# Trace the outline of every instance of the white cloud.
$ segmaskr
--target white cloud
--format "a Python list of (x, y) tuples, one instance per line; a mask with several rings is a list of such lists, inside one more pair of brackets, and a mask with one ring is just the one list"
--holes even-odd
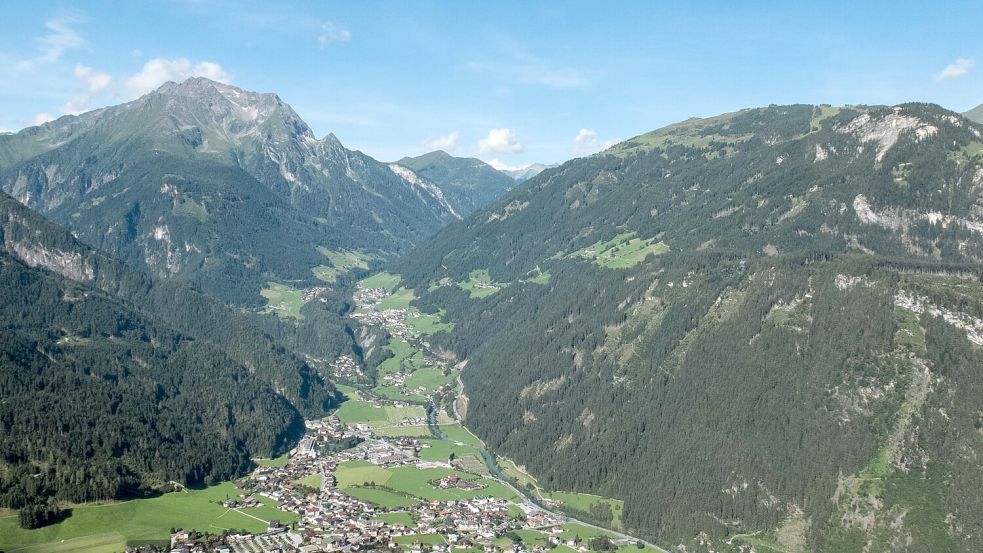
[(449, 153), (453, 153), (457, 150), (460, 134), (458, 131), (454, 131), (445, 136), (428, 139), (423, 140), (424, 146), (429, 150), (442, 150)]
[(318, 42), (321, 49), (323, 49), (329, 44), (333, 42), (346, 42), (350, 40), (351, 34), (347, 28), (341, 25), (331, 22), (326, 22), (321, 24), (321, 31), (318, 37)]
[(87, 110), (95, 98), (103, 92), (111, 83), (113, 79), (109, 74), (97, 72), (93, 68), (79, 64), (74, 67), (74, 75), (77, 80), (84, 84), (85, 88), (84, 92), (73, 97), (61, 107), (61, 111), (66, 114), (75, 115), (83, 112)]
[(620, 142), (618, 138), (606, 140), (601, 140), (597, 132), (593, 129), (582, 128), (578, 132), (573, 141), (575, 155), (589, 155), (608, 148)]
[(46, 112), (42, 112), (37, 114), (31, 118), (28, 126), (38, 126), (50, 121), (51, 121), (55, 118)]
[(968, 74), (975, 64), (975, 60), (968, 58), (958, 58), (955, 62), (948, 65), (939, 73), (935, 75), (935, 80), (940, 81), (962, 77)]
[(524, 148), (518, 141), (516, 134), (512, 129), (506, 128), (496, 128), (490, 130), (487, 137), (479, 140), (478, 145), (479, 153), (484, 154), (515, 154), (523, 152)]
[(130, 97), (135, 98), (154, 90), (163, 84), (169, 81), (181, 82), (189, 78), (198, 76), (225, 83), (230, 83), (233, 78), (217, 63), (205, 61), (194, 64), (185, 58), (172, 59), (156, 58), (145, 63), (141, 71), (128, 78), (126, 82), (126, 87)]
[(36, 39), (37, 47), (37, 55), (32, 58), (19, 61), (16, 65), (19, 70), (32, 70), (41, 65), (58, 61), (67, 50), (78, 48), (84, 45), (85, 41), (71, 26), (80, 21), (74, 18), (54, 18), (45, 22), (45, 26), (48, 32), (44, 35)]

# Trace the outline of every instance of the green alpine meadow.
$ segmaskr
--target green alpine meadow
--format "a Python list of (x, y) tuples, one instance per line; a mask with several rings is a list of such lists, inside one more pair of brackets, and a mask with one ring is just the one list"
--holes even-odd
[(202, 0), (164, 3), (13, 4), (0, 7), (0, 371), (0, 553), (974, 553), (983, 550), (983, 77), (976, 66), (981, 5), (959, 2), (907, 7), (887, 2), (774, 5), (769, 3), (515, 2), (324, 3)]

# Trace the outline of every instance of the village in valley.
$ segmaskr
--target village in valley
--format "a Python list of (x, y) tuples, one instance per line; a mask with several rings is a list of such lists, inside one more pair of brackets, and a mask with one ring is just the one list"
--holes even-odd
[[(296, 447), (283, 458), (261, 461), (252, 473), (234, 482), (238, 495), (226, 497), (223, 507), (266, 523), (266, 532), (248, 533), (227, 529), (217, 534), (215, 528), (175, 529), (171, 536), (170, 552), (216, 551), (231, 553), (389, 550), (415, 553), (530, 552), (584, 553), (595, 550), (654, 553), (655, 549), (626, 535), (580, 522), (555, 509), (558, 503), (540, 496), (535, 501), (519, 490), (514, 463), (503, 473), (480, 441), (455, 419), (453, 402), (445, 399), (458, 393), (461, 366), (431, 353), (425, 337), (444, 324), (436, 316), (423, 314), (408, 306), (413, 292), (397, 288), (398, 278), (384, 274), (363, 281), (355, 297), (357, 308), (353, 317), (387, 332), (393, 355), (379, 366), (374, 387), (368, 386), (358, 362), (351, 356), (341, 356), (329, 365), (334, 379), (363, 385), (338, 387), (348, 398), (337, 411), (323, 419), (305, 421), (305, 433)], [(249, 513), (265, 506), (282, 513), (280, 519), (263, 520)]]

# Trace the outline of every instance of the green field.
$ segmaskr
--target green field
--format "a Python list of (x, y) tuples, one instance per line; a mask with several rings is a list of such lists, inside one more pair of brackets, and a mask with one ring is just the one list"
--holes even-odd
[(417, 542), (430, 545), (446, 543), (446, 539), (441, 534), (420, 534), (416, 535), (410, 535), (398, 536), (394, 538), (395, 543), (402, 546), (411, 546)]
[(485, 447), (481, 440), (461, 425), (455, 424), (440, 425), (440, 429), (446, 439), (479, 448)]
[(524, 487), (528, 485), (536, 486), (536, 481), (531, 475), (520, 469), (512, 460), (502, 457), (496, 458), (496, 463), (503, 473), (516, 480), (519, 485)]
[(392, 274), (383, 271), (375, 274), (360, 281), (359, 286), (363, 288), (380, 288), (384, 289), (388, 292), (392, 292), (397, 287), (401, 280), (401, 276)]
[(319, 474), (312, 474), (294, 481), (295, 485), (296, 484), (302, 485), (317, 489), (321, 489), (320, 488), (323, 482), (323, 475)]
[(454, 327), (453, 323), (448, 322), (444, 322), (445, 311), (441, 310), (436, 314), (429, 314), (421, 313), (412, 308), (405, 319), (406, 324), (422, 335), (431, 335), (438, 332), (451, 331)]
[(373, 520), (380, 520), (391, 525), (400, 524), (411, 527), (415, 525), (415, 521), (409, 512), (396, 511), (398, 512), (388, 512), (377, 515)]
[(614, 538), (615, 536), (609, 532), (576, 523), (568, 523), (562, 525), (563, 531), (560, 535), (560, 538), (565, 541), (579, 537), (582, 540), (586, 541), (594, 537), (603, 536)]
[(87, 553), (105, 553), (124, 550), (126, 543), (167, 542), (171, 527), (218, 532), (225, 529), (242, 529), (253, 532), (265, 531), (268, 521), (273, 519), (291, 523), (297, 515), (277, 510), (273, 504), (237, 511), (225, 508), (221, 504), (226, 498), (238, 496), (241, 492), (230, 482), (205, 489), (174, 492), (154, 498), (75, 507), (70, 517), (60, 523), (34, 530), (24, 530), (19, 527), (16, 515), (10, 515), (0, 518), (0, 550), (22, 553), (69, 551), (79, 551)]
[(524, 545), (528, 548), (535, 546), (547, 547), (547, 535), (540, 531), (531, 529), (519, 529), (514, 531), (517, 535), (521, 537)]
[(423, 352), (411, 345), (403, 339), (393, 338), (386, 347), (394, 354), (379, 365), (377, 372), (378, 381), (381, 383), (388, 374), (407, 373), (403, 386), (389, 385), (382, 385), (372, 389), (375, 394), (388, 400), (415, 402), (420, 403), (425, 402), (427, 396), (442, 385), (452, 382), (456, 377), (456, 371), (444, 376), (442, 369), (427, 366)]
[(595, 504), (607, 503), (611, 509), (613, 515), (612, 526), (617, 529), (622, 528), (622, 515), (624, 504), (623, 500), (612, 499), (590, 494), (554, 491), (546, 493), (546, 497), (563, 502), (567, 506), (582, 512), (591, 513), (591, 509)]
[(363, 461), (348, 461), (338, 465), (335, 471), (335, 475), (338, 487), (342, 489), (357, 486), (369, 484), (382, 485), (386, 484), (392, 475), (391, 471), (371, 463)]
[(287, 465), (289, 461), (289, 456), (285, 454), (277, 458), (271, 459), (252, 459), (257, 465), (277, 468), (282, 467)]
[(393, 338), (386, 347), (393, 353), (393, 357), (388, 358), (384, 362), (380, 364), (377, 371), (380, 378), (388, 374), (403, 372), (411, 372), (419, 368), (423, 367), (424, 361), (423, 353), (404, 340), (399, 338)]
[(468, 291), (472, 298), (483, 298), (495, 294), (508, 284), (493, 282), (487, 269), (478, 269), (470, 272), (468, 280), (457, 284), (462, 289)]
[(389, 425), (399, 422), (405, 418), (423, 418), (427, 414), (422, 406), (414, 405), (405, 406), (385, 405), (377, 405), (370, 401), (349, 399), (343, 403), (336, 413), (340, 420), (346, 424), (365, 423), (372, 425)]
[(406, 310), (410, 308), (410, 304), (416, 297), (413, 289), (399, 288), (388, 295), (375, 305), (375, 309), (379, 311), (389, 309), (401, 309)]
[(347, 424), (360, 423), (365, 423), (379, 421), (386, 421), (387, 417), (385, 410), (381, 406), (377, 406), (371, 402), (366, 401), (349, 399), (345, 401), (337, 411), (336, 414), (342, 422)]
[(373, 257), (356, 252), (345, 250), (333, 251), (319, 246), (317, 250), (329, 260), (331, 264), (330, 266), (323, 265), (313, 268), (312, 271), (317, 278), (329, 283), (334, 283), (339, 275), (354, 269), (361, 269), (365, 270), (369, 268), (368, 262)]
[(472, 447), (460, 445), (456, 445), (445, 440), (425, 440), (420, 444), (427, 444), (431, 447), (426, 447), (421, 449), (419, 456), (422, 460), (437, 462), (446, 462), (452, 452), (458, 457), (466, 455), (470, 455), (475, 456), (480, 455), (478, 451)]
[[(518, 498), (508, 487), (496, 481), (480, 478), (463, 472), (440, 468), (422, 469), (411, 467), (398, 467), (391, 470), (392, 475), (385, 485), (389, 488), (426, 500), (438, 500), (443, 501), (483, 496), (488, 496), (512, 500)], [(488, 486), (480, 490), (440, 489), (431, 485), (429, 481), (439, 479), (450, 474), (456, 474), (462, 478), (470, 480), (479, 480)]]
[(306, 302), (302, 299), (303, 290), (272, 282), (268, 282), (267, 287), (259, 292), (268, 301), (264, 311), (268, 313), (274, 313), (281, 318), (286, 318), (290, 317), (303, 320), (304, 316), (299, 312)]
[(548, 284), (551, 279), (551, 274), (549, 270), (543, 272), (538, 269), (533, 272), (535, 274), (524, 281), (527, 282), (542, 285)]
[(405, 378), (404, 386), (409, 390), (415, 390), (421, 387), (426, 395), (445, 385), (452, 383), (457, 378), (457, 373), (453, 371), (445, 375), (441, 369), (430, 367), (418, 369)]
[[(414, 466), (404, 466), (388, 469), (360, 461), (348, 461), (337, 466), (335, 474), (339, 487), (349, 494), (390, 508), (404, 506), (414, 503), (412, 499), (448, 501), (483, 496), (490, 496), (505, 499), (517, 499), (516, 495), (506, 486), (496, 481), (481, 478), (471, 474), (444, 468), (420, 469)], [(488, 486), (477, 490), (443, 489), (434, 486), (430, 483), (451, 474), (455, 474), (464, 479), (480, 481)], [(363, 487), (374, 483), (378, 488)]]
[(422, 425), (392, 426), (373, 426), (373, 433), (382, 437), (430, 437), (431, 433), (428, 425)]
[(412, 506), (418, 504), (419, 500), (394, 493), (382, 488), (357, 487), (344, 488), (344, 493), (361, 500), (369, 502), (383, 508), (403, 508)]
[(642, 262), (649, 254), (660, 255), (669, 251), (669, 246), (664, 243), (653, 238), (647, 239), (639, 239), (632, 232), (619, 234), (609, 241), (599, 241), (590, 246), (566, 255), (567, 258), (582, 258), (590, 260), (595, 264), (602, 267), (613, 269), (623, 269), (632, 267)]
[(335, 473), (338, 485), (345, 493), (353, 497), (373, 503), (384, 508), (398, 508), (410, 506), (419, 503), (416, 499), (395, 493), (387, 489), (387, 484), (393, 475), (392, 471), (364, 461), (348, 461), (337, 466)]

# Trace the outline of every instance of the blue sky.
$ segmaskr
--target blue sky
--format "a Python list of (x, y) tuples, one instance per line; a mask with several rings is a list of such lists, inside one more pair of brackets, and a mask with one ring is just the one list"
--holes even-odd
[(5, 3), (0, 29), (0, 130), (17, 130), (40, 120), (129, 100), (165, 80), (201, 73), (251, 90), (278, 92), (321, 136), (333, 131), (346, 145), (387, 161), (441, 147), (454, 153), (515, 165), (536, 161), (559, 162), (679, 120), (775, 103), (886, 103), (927, 100), (961, 112), (983, 102), (983, 41), (980, 37), (983, 2), (677, 2), (326, 2), (266, 3), (199, 0), (168, 2)]

